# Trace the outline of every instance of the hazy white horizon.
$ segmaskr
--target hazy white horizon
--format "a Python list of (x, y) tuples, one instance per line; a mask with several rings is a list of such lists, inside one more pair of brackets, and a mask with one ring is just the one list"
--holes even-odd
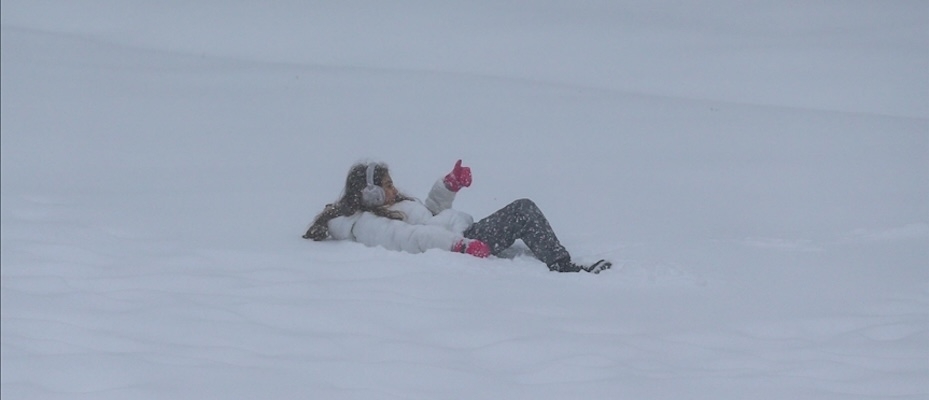
[[(0, 153), (0, 288), (0, 396), (6, 399), (491, 398), (807, 399), (924, 398), (929, 394), (929, 123), (929, 6), (924, 2), (714, 2), (700, 5), (594, 2), (276, 2), (262, 5), (230, 2), (58, 1), (3, 1), (0, 17)], [(339, 193), (350, 164), (365, 157), (387, 161), (398, 188), (418, 198), (461, 157), (474, 171), (474, 184), (460, 193), (455, 207), (481, 218), (517, 198), (530, 197), (544, 210), (567, 248), (581, 261), (609, 257), (617, 266), (601, 275), (555, 274), (527, 255), (482, 260), (438, 250), (414, 255), (343, 242), (309, 242), (299, 238), (311, 218)]]

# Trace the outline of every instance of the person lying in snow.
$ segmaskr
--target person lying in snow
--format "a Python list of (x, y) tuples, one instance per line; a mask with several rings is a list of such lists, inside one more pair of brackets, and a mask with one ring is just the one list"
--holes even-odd
[(580, 265), (572, 262), (570, 254), (559, 241), (546, 218), (533, 201), (526, 199), (517, 200), (476, 223), (470, 215), (450, 208), (460, 188), (471, 186), (472, 180), (471, 169), (462, 165), (459, 159), (451, 172), (434, 183), (424, 204), (399, 192), (394, 186), (386, 164), (373, 162), (355, 164), (350, 168), (341, 198), (336, 202), (325, 206), (324, 210), (316, 217), (302, 238), (320, 241), (331, 237), (338, 240), (353, 240), (369, 246), (379, 246), (392, 250), (418, 253), (434, 248), (469, 254), (481, 258), (496, 255), (513, 245), (517, 239), (522, 240), (537, 258), (546, 264), (550, 270), (560, 272), (585, 272), (598, 273), (611, 267), (611, 262), (601, 260), (591, 265)]

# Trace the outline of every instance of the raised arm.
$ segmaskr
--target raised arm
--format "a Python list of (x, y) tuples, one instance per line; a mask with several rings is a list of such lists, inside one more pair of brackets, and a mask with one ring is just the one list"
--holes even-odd
[(469, 187), (472, 182), (471, 168), (462, 166), (462, 160), (459, 159), (450, 173), (435, 182), (425, 202), (426, 207), (435, 215), (447, 209), (451, 208), (457, 193), (462, 187)]

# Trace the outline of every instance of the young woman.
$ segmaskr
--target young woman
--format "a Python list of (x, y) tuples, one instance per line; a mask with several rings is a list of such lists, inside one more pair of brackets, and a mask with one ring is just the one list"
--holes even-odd
[(472, 181), (471, 170), (458, 160), (451, 172), (436, 181), (424, 203), (400, 193), (394, 186), (387, 166), (382, 163), (360, 163), (353, 165), (349, 171), (341, 198), (337, 202), (327, 205), (317, 217), (302, 238), (320, 241), (330, 237), (340, 240), (353, 240), (369, 246), (381, 246), (387, 249), (417, 253), (434, 248), (464, 253), (483, 258), (492, 254), (496, 255), (513, 245), (517, 239), (522, 240), (537, 258), (543, 262), (553, 271), (598, 273), (611, 267), (611, 262), (601, 260), (591, 265), (580, 265), (572, 262), (570, 254), (560, 243), (544, 215), (532, 201), (527, 199), (516, 200), (498, 211), (475, 223), (470, 215), (451, 208), (456, 195), (461, 188), (470, 186)]

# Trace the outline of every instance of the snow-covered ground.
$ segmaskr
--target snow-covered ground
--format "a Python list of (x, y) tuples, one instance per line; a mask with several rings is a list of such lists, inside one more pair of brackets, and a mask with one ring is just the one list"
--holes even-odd
[[(3, 1), (2, 10), (2, 267), (0, 393), (3, 399), (738, 399), (925, 399), (929, 394), (929, 2), (727, 1), (682, 5), (641, 2), (549, 1), (399, 2)], [(562, 240), (579, 260), (613, 259), (615, 268), (600, 275), (549, 273), (543, 264), (516, 250), (511, 258), (479, 259), (437, 250), (415, 255), (341, 242), (309, 242), (300, 238), (311, 218), (338, 195), (350, 164), (365, 157), (385, 160), (399, 188), (418, 198), (461, 157), (474, 171), (474, 184), (460, 193), (455, 207), (480, 218), (520, 197), (532, 198), (546, 212)]]

